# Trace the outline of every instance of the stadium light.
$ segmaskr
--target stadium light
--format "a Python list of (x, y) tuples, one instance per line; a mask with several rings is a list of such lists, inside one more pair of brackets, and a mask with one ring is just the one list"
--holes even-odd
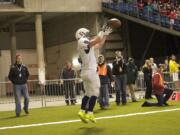
[(74, 67), (76, 67), (80, 66), (79, 61), (78, 63), (78, 58), (76, 57), (74, 58), (73, 58), (72, 62)]

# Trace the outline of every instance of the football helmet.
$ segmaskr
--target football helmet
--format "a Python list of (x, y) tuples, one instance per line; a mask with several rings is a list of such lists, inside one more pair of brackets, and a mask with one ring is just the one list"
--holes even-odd
[(77, 40), (81, 38), (82, 37), (86, 37), (90, 31), (91, 30), (89, 30), (85, 28), (81, 28), (77, 30), (75, 34), (75, 36)]

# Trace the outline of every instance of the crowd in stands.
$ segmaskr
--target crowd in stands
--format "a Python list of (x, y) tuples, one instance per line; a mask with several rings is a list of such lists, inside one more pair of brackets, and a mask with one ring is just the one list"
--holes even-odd
[[(111, 8), (115, 10), (119, 10), (120, 12), (124, 13), (141, 18), (142, 19), (149, 21), (156, 24), (160, 24), (164, 27), (166, 27), (180, 31), (180, 1), (178, 0), (104, 0), (103, 6), (106, 7)], [(107, 3), (111, 3), (110, 6), (106, 5)], [(118, 8), (117, 6), (118, 4)]]

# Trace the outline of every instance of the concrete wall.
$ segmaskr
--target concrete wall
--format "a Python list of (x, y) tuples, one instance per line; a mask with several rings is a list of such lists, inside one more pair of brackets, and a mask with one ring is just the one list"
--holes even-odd
[(16, 0), (16, 4), (18, 4), (18, 5), (23, 7), (24, 5), (24, 0)]
[[(32, 49), (28, 49), (24, 50), (18, 50), (17, 53), (22, 55), (23, 59), (23, 63), (28, 67), (30, 74), (30, 75), (34, 76), (37, 75), (37, 59), (36, 50)], [(2, 52), (1, 50), (0, 61), (0, 81), (6, 81), (7, 79), (7, 78), (9, 71), (11, 63), (10, 52), (9, 50), (3, 50)]]
[[(43, 26), (46, 26), (44, 30), (45, 51), (46, 71), (47, 79), (58, 78), (59, 74), (67, 60), (72, 61), (73, 57), (77, 59), (78, 55), (76, 49), (77, 47), (74, 35), (76, 30), (81, 27), (86, 27), (91, 30), (91, 31), (94, 36), (97, 32), (99, 28), (99, 15), (95, 13), (78, 13), (74, 14), (70, 14), (64, 18), (58, 18), (52, 19)], [(35, 33), (32, 31), (28, 32), (17, 32), (17, 48), (26, 49), (34, 49), (34, 50), (30, 52), (27, 50), (22, 50), (21, 52), (23, 55), (25, 64), (37, 64), (35, 45)], [(1, 81), (5, 79), (9, 71), (10, 59), (10, 55), (9, 51), (1, 51), (0, 62), (0, 79)], [(1, 50), (4, 49), (9, 49), (10, 47), (10, 42), (9, 33), (4, 32), (0, 34), (0, 46)]]
[(66, 43), (64, 44), (51, 47), (46, 48), (46, 54), (45, 52), (46, 58), (46, 71), (48, 78), (48, 79), (57, 78), (58, 78), (60, 73), (64, 66), (66, 61), (72, 61), (73, 58), (77, 59), (78, 57), (77, 48), (76, 50), (77, 46), (76, 40), (72, 42)]
[(99, 15), (95, 13), (77, 13), (75, 14), (70, 14), (66, 16), (53, 19), (52, 19), (46, 23), (46, 26), (44, 31), (45, 37), (45, 43), (46, 47), (50, 47), (49, 46), (62, 44), (70, 41), (74, 41), (75, 39), (75, 33), (78, 28), (85, 27), (91, 30), (93, 35), (94, 34), (97, 32), (97, 24), (100, 22), (97, 22), (99, 17), (98, 17)]
[[(36, 47), (35, 40), (35, 35), (34, 31), (30, 31), (26, 32), (16, 32), (17, 36), (17, 48), (20, 49), (34, 49)], [(11, 40), (9, 34), (9, 32), (1, 32), (0, 35), (0, 50), (6, 50), (10, 48), (11, 41), (9, 40)]]
[(26, 12), (101, 12), (101, 0), (24, 0), (25, 13)]

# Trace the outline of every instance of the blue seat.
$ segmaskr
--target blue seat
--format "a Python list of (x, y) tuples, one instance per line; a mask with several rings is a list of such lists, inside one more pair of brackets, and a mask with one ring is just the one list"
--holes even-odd
[(173, 29), (179, 31), (180, 31), (180, 20), (175, 20), (175, 22), (173, 26)]
[(168, 17), (166, 16), (161, 16), (161, 26), (168, 28), (170, 27), (170, 21)]
[(125, 3), (120, 3), (119, 6), (119, 11), (122, 13), (126, 13), (127, 15), (128, 11), (128, 5)]
[(148, 12), (148, 8), (147, 7), (143, 7), (145, 8), (139, 12), (139, 17), (144, 20), (148, 20), (149, 18)]
[(157, 14), (153, 14), (149, 16), (149, 21), (155, 24), (159, 24), (160, 20), (159, 15)]

